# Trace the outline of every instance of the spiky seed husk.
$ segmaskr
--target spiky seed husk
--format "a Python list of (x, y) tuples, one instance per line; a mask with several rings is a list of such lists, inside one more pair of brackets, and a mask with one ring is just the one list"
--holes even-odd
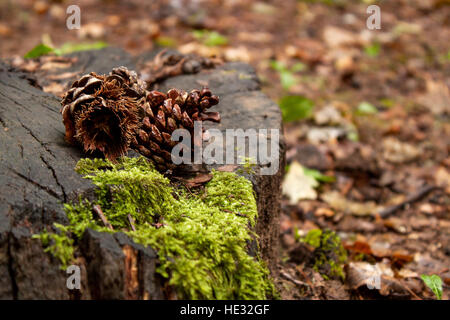
[(99, 75), (92, 73), (85, 75), (73, 83), (71, 87), (63, 98), (61, 111), (66, 129), (66, 140), (72, 144), (80, 143), (85, 151), (101, 151), (107, 158), (112, 160), (125, 154), (139, 125), (139, 105), (145, 100), (145, 92), (144, 85), (137, 77), (136, 73), (124, 67), (120, 67), (112, 70), (109, 75)]

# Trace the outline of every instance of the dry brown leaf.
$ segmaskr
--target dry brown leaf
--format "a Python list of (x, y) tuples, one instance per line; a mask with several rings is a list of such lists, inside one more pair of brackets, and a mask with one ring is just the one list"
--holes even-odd
[(66, 72), (58, 74), (53, 74), (48, 76), (47, 78), (50, 80), (63, 80), (75, 77), (77, 77), (82, 73), (81, 69), (80, 71), (70, 72)]
[(374, 215), (381, 207), (377, 205), (374, 201), (364, 202), (360, 202), (352, 201), (347, 199), (338, 192), (336, 191), (331, 191), (325, 193), (321, 195), (321, 198), (333, 208), (336, 210), (355, 215), (360, 216)]
[(393, 294), (409, 295), (409, 293), (401, 283), (394, 278), (394, 273), (390, 267), (383, 263), (378, 263), (374, 265), (367, 262), (350, 262), (346, 269), (347, 273), (347, 281), (350, 288), (355, 290), (363, 286), (367, 286), (367, 288), (374, 290), (378, 290), (381, 295), (386, 296)]
[(78, 31), (78, 36), (81, 38), (88, 38), (97, 39), (103, 37), (105, 34), (105, 28), (103, 24), (99, 23), (89, 23), (87, 24), (82, 24), (81, 28)]
[(225, 165), (223, 166), (222, 166), (216, 169), (219, 171), (226, 172), (232, 172), (239, 167), (236, 165)]
[(56, 82), (53, 82), (48, 85), (43, 87), (43, 91), (46, 92), (51, 93), (58, 96), (62, 97), (63, 94), (65, 89), (65, 86), (61, 84)]
[(58, 62), (48, 61), (50, 62), (46, 62), (40, 66), (40, 70), (47, 70), (61, 69), (65, 69), (71, 67), (72, 63), (70, 62)]
[(213, 176), (211, 175), (213, 174), (206, 173), (202, 174), (199, 174), (195, 177), (184, 181), (186, 186), (191, 188), (196, 187), (203, 185), (211, 180)]
[(12, 34), (12, 30), (8, 25), (1, 23), (0, 24), (0, 36), (6, 37), (11, 35)]
[(422, 152), (419, 148), (411, 144), (399, 141), (397, 138), (390, 137), (383, 140), (383, 156), (386, 161), (393, 163), (403, 163), (411, 161), (419, 157)]
[(324, 40), (329, 47), (334, 48), (340, 47), (348, 45), (352, 45), (357, 44), (359, 40), (358, 35), (354, 34), (353, 33), (343, 29), (332, 26), (327, 26), (324, 31), (323, 36)]
[(429, 108), (432, 113), (438, 115), (446, 114), (450, 114), (450, 92), (449, 88), (445, 83), (441, 82), (435, 81), (428, 77), (426, 80), (426, 85), (427, 91), (424, 95), (419, 98), (419, 102), (428, 108)]

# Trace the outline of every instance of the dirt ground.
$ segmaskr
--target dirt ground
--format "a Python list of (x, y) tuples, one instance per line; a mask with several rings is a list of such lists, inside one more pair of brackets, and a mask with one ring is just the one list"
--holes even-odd
[[(450, 1), (444, 0), (351, 1), (309, 0), (237, 1), (233, 0), (187, 1), (180, 0), (164, 1), (25, 1), (0, 0), (0, 58), (22, 56), (42, 41), (56, 48), (70, 42), (104, 42), (136, 54), (159, 46), (171, 46), (182, 52), (219, 57), (227, 61), (244, 61), (254, 66), (259, 74), (264, 92), (280, 104), (284, 115), (288, 165), (283, 190), (280, 260), (280, 276), (277, 280), (283, 299), (435, 299), (434, 293), (422, 282), (421, 275), (438, 275), (443, 281), (443, 300), (450, 297), (450, 26)], [(336, 249), (326, 250), (306, 240), (310, 230), (334, 230), (346, 253), (346, 260), (338, 261)], [(68, 30), (66, 26), (66, 7), (76, 2), (81, 8), (81, 30)], [(381, 30), (369, 30), (366, 25), (370, 3), (381, 7)], [(344, 265), (343, 274), (337, 275), (316, 265), (319, 250), (331, 261)]]

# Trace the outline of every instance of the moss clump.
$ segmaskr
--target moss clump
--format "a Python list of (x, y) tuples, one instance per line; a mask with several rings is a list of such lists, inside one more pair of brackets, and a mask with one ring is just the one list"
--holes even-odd
[(347, 254), (341, 243), (341, 239), (337, 236), (335, 232), (328, 230), (323, 231), (319, 229), (314, 229), (309, 231), (307, 235), (299, 240), (315, 248), (314, 253), (314, 264), (313, 268), (317, 271), (320, 272), (325, 279), (335, 278), (337, 277), (343, 280), (346, 278), (342, 266), (347, 261)]
[[(95, 204), (84, 201), (74, 204), (66, 204), (65, 209), (70, 222), (68, 229), (78, 240), (87, 227), (98, 231), (113, 232), (102, 225), (92, 214), (92, 205), (98, 204), (115, 231), (123, 231), (139, 243), (150, 246), (157, 250), (161, 264), (157, 270), (177, 291), (179, 298), (194, 299), (265, 299), (274, 293), (274, 288), (265, 265), (259, 258), (250, 256), (247, 252), (247, 243), (257, 237), (249, 229), (256, 224), (257, 210), (251, 182), (233, 173), (212, 171), (213, 178), (206, 186), (203, 192), (192, 194), (183, 189), (171, 186), (169, 180), (156, 171), (146, 158), (124, 158), (117, 163), (113, 163), (100, 159), (81, 159), (77, 165), (76, 170), (97, 185)], [(131, 231), (128, 215), (133, 218), (136, 231)]]
[(68, 227), (57, 223), (53, 224), (58, 231), (57, 233), (50, 233), (46, 230), (39, 234), (33, 235), (33, 238), (40, 239), (41, 243), (45, 247), (44, 251), (51, 253), (55, 257), (60, 260), (61, 264), (61, 269), (65, 270), (73, 259), (74, 247), (74, 240), (68, 236), (69, 231)]

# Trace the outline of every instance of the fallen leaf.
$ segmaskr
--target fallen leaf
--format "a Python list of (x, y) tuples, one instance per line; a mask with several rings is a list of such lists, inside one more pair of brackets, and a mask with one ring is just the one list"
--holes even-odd
[(344, 55), (342, 55), (337, 58), (335, 62), (335, 66), (336, 70), (342, 73), (351, 73), (355, 71), (356, 67), (355, 61), (352, 55), (348, 54)]
[(338, 192), (336, 191), (332, 191), (321, 194), (321, 198), (335, 210), (355, 215), (360, 216), (374, 215), (380, 208), (376, 203), (372, 201), (366, 202), (360, 202), (352, 201), (347, 199)]
[(287, 122), (303, 119), (311, 116), (314, 105), (313, 101), (303, 96), (296, 96), (290, 95), (288, 96), (284, 96), (279, 102), (280, 107), (282, 111), (283, 120)]
[(243, 46), (237, 46), (239, 47), (228, 48), (225, 50), (224, 55), (226, 60), (229, 61), (240, 61), (247, 62), (247, 63), (251, 61), (251, 55), (247, 48)]
[(307, 139), (309, 143), (315, 144), (319, 144), (323, 142), (326, 143), (330, 142), (331, 143), (336, 143), (339, 138), (346, 136), (347, 130), (343, 128), (335, 127), (314, 127), (307, 131)]
[(290, 199), (289, 203), (293, 205), (297, 204), (299, 200), (306, 199), (311, 199), (313, 200), (317, 198), (317, 193), (314, 188), (318, 186), (319, 184), (314, 178), (305, 174), (304, 169), (297, 161), (291, 163), (288, 173), (286, 175), (282, 185), (282, 192)]
[(383, 140), (383, 157), (386, 161), (397, 164), (411, 161), (419, 157), (422, 152), (420, 149), (413, 145), (405, 142), (402, 142), (395, 138), (390, 137)]
[(407, 233), (408, 231), (407, 226), (406, 228), (407, 223), (403, 220), (399, 218), (394, 217), (390, 217), (390, 218), (383, 220), (384, 225), (389, 228), (396, 231), (397, 232), (403, 234)]
[(319, 216), (331, 217), (335, 215), (335, 212), (333, 210), (326, 208), (318, 208), (314, 213), (316, 216), (321, 217)]
[(393, 266), (394, 265), (399, 268), (402, 267), (403, 267), (403, 265), (412, 261), (413, 261), (414, 257), (403, 250), (398, 250), (394, 252), (393, 251), (391, 258)]
[(62, 96), (64, 92), (65, 88), (65, 86), (61, 84), (56, 82), (53, 82), (48, 85), (43, 87), (43, 91), (46, 92), (51, 93), (58, 96)]
[(76, 77), (80, 74), (82, 73), (81, 69), (80, 71), (70, 72), (66, 72), (59, 74), (53, 74), (48, 76), (47, 78), (50, 80), (63, 80), (71, 78), (75, 78)]
[(349, 262), (347, 270), (347, 280), (349, 285), (351, 289), (357, 289), (363, 285), (372, 286), (377, 286), (373, 283), (378, 279), (380, 279), (382, 275), (393, 277), (394, 273), (388, 265), (380, 263), (375, 264), (371, 264), (367, 262)]
[(43, 44), (39, 44), (25, 54), (24, 58), (37, 58), (43, 55), (49, 54), (49, 53), (53, 52), (53, 48)]
[(203, 185), (211, 180), (213, 176), (211, 175), (213, 174), (206, 173), (204, 174), (199, 174), (193, 178), (184, 181), (186, 186), (191, 188), (196, 187)]
[(218, 171), (227, 172), (232, 172), (239, 167), (236, 165), (225, 165), (217, 168)]
[(370, 246), (367, 242), (361, 241), (356, 241), (350, 244), (344, 244), (344, 248), (347, 250), (357, 253), (362, 253), (368, 255), (372, 255), (373, 253)]
[(434, 176), (436, 183), (439, 186), (446, 188), (447, 193), (449, 193), (450, 195), (450, 172), (444, 167), (439, 167)]
[(404, 268), (403, 268), (397, 272), (397, 276), (398, 275), (403, 278), (418, 278), (420, 277), (419, 274), (411, 270)]
[(418, 34), (422, 32), (422, 26), (418, 24), (414, 23), (410, 23), (403, 21), (401, 21), (394, 27), (393, 32), (395, 35), (410, 34)]
[(12, 30), (8, 25), (1, 23), (0, 24), (0, 36), (2, 36), (6, 37), (11, 35), (12, 34)]
[(428, 108), (429, 108), (432, 113), (438, 115), (446, 114), (450, 114), (450, 91), (448, 85), (442, 82), (435, 81), (428, 77), (426, 80), (426, 86), (427, 90), (426, 94), (419, 98), (419, 102)]
[(346, 269), (347, 275), (347, 281), (350, 288), (355, 290), (365, 285), (369, 290), (378, 290), (381, 295), (386, 296), (393, 294), (400, 295), (408, 295), (410, 294), (400, 282), (394, 278), (394, 273), (388, 265), (383, 263), (371, 264), (367, 262), (350, 262)]
[(44, 63), (40, 66), (40, 70), (46, 70), (46, 71), (58, 69), (65, 69), (71, 67), (72, 63), (70, 62), (50, 62), (52, 61)]
[(265, 32), (246, 32), (242, 31), (244, 32), (238, 32), (237, 37), (240, 41), (254, 43), (269, 43), (274, 40), (273, 39), (273, 35), (269, 33)]
[(89, 23), (87, 24), (83, 24), (79, 30), (78, 31), (78, 36), (83, 39), (86, 38), (91, 38), (95, 39), (103, 37), (105, 34), (105, 27), (100, 23)]
[(332, 125), (341, 124), (345, 121), (340, 112), (332, 105), (328, 105), (323, 108), (319, 110), (314, 113), (314, 120), (317, 125)]
[(358, 43), (358, 36), (346, 30), (332, 26), (327, 26), (324, 31), (323, 36), (324, 40), (329, 47), (333, 48), (340, 47), (346, 45), (353, 45)]
[(320, 62), (323, 58), (326, 52), (323, 42), (307, 38), (305, 39), (299, 39), (292, 45), (288, 45), (285, 50), (286, 54), (291, 57), (296, 58), (302, 61), (302, 62), (314, 64)]
[(218, 47), (210, 47), (199, 43), (194, 41), (195, 42), (190, 42), (178, 47), (178, 51), (183, 54), (190, 54), (195, 53), (201, 56), (207, 57), (218, 56), (221, 54), (221, 49)]
[(357, 113), (361, 115), (374, 114), (378, 112), (378, 110), (375, 106), (368, 102), (364, 101), (359, 104), (357, 109)]

